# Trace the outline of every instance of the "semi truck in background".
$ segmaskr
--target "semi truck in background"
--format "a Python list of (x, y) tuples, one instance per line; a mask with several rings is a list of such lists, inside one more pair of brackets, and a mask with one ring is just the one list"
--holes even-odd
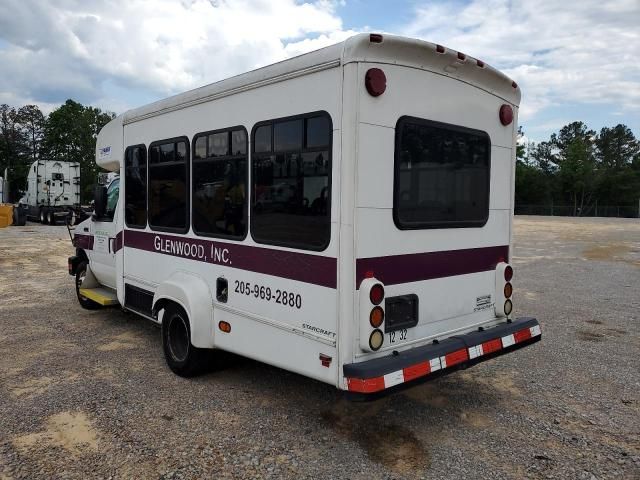
[(60, 220), (70, 216), (80, 209), (80, 164), (76, 162), (67, 162), (55, 160), (36, 160), (31, 166), (28, 174), (25, 195), (20, 199), (18, 208), (25, 213), (26, 217), (34, 219), (44, 224), (56, 224)]

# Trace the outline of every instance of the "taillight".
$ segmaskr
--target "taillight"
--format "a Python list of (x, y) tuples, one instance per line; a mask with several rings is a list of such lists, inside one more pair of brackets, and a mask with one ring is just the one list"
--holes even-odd
[(369, 295), (370, 301), (375, 305), (379, 305), (382, 301), (384, 297), (384, 288), (381, 284), (377, 283), (371, 287)]
[(370, 317), (370, 322), (371, 326), (375, 328), (379, 328), (384, 320), (384, 311), (380, 306), (376, 306), (371, 310)]
[(369, 337), (369, 346), (371, 350), (375, 351), (379, 350), (382, 345), (384, 340), (384, 336), (381, 330), (377, 329), (372, 331)]
[(384, 343), (385, 316), (385, 290), (383, 285), (379, 280), (372, 276), (364, 279), (360, 285), (359, 306), (359, 321), (360, 325), (359, 330), (360, 346), (363, 351), (373, 352), (379, 350)]
[(377, 97), (381, 95), (385, 92), (386, 88), (386, 76), (382, 70), (378, 68), (371, 68), (366, 72), (365, 79), (365, 86), (368, 93), (372, 96)]
[(513, 311), (513, 301), (512, 303), (513, 287), (511, 281), (513, 277), (514, 273), (512, 266), (503, 261), (502, 261), (496, 266), (495, 287), (496, 297), (494, 306), (496, 315), (499, 317), (509, 317)]
[(504, 273), (504, 277), (505, 281), (510, 282), (513, 277), (513, 268), (509, 265), (508, 264), (505, 268)]
[(499, 118), (502, 125), (507, 126), (512, 123), (513, 119), (513, 110), (511, 106), (506, 104), (504, 104), (500, 107), (499, 114)]

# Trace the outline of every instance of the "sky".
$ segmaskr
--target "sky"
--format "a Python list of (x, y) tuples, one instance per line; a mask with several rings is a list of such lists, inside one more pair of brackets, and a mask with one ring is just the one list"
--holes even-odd
[(440, 0), (436, 1), (292, 0), (1, 0), (0, 5), (0, 102), (16, 107), (34, 103), (48, 113), (69, 98), (117, 113), (343, 40), (358, 32), (381, 32), (424, 39), (479, 58), (515, 79), (523, 91), (519, 120), (528, 139), (539, 142), (572, 121), (581, 120), (594, 130), (624, 122), (640, 138), (640, 0)]

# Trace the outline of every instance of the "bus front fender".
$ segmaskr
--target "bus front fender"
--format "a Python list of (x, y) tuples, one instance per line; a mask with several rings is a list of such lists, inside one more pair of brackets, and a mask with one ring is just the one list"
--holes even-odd
[(173, 302), (181, 306), (189, 317), (191, 340), (192, 345), (198, 348), (214, 348), (214, 317), (212, 296), (208, 286), (204, 279), (197, 275), (182, 271), (177, 271), (168, 279), (159, 285), (154, 295), (152, 309), (154, 317), (158, 316), (168, 302)]

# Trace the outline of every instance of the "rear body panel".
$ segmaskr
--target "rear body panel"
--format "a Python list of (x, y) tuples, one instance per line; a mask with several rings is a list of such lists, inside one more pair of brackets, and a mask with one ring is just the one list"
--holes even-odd
[[(360, 338), (354, 338), (354, 358), (356, 362), (387, 355), (393, 350), (400, 351), (505, 320), (497, 317), (494, 308), (496, 293), (496, 265), (509, 261), (510, 254), (513, 199), (512, 183), (514, 164), (514, 146), (515, 122), (505, 127), (499, 122), (498, 111), (506, 100), (464, 81), (456, 81), (444, 75), (412, 67), (363, 62), (358, 64), (360, 78), (371, 68), (381, 68), (387, 77), (387, 90), (380, 97), (371, 97), (364, 88), (360, 91), (357, 130), (357, 142), (355, 218), (355, 296), (363, 279), (371, 275), (385, 285), (386, 297), (414, 294), (419, 298), (418, 325), (403, 332), (386, 332), (383, 346), (376, 352), (364, 352), (358, 348)], [(397, 124), (405, 116), (484, 132), (490, 140), (489, 199), (488, 215), (483, 226), (465, 228), (439, 228), (401, 229), (394, 221), (394, 189)], [(438, 181), (433, 181), (429, 188), (438, 188)]]

